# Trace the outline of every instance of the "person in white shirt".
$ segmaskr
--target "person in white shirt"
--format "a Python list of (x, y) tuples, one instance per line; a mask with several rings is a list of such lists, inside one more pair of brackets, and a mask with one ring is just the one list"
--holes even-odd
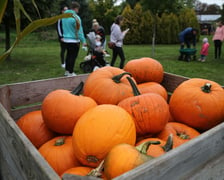
[(110, 42), (111, 42), (115, 43), (115, 45), (113, 49), (112, 49), (113, 51), (111, 63), (111, 64), (109, 65), (114, 66), (114, 64), (118, 55), (119, 55), (120, 59), (120, 64), (119, 66), (122, 70), (124, 65), (125, 59), (125, 57), (124, 52), (122, 47), (123, 45), (123, 40), (125, 36), (129, 29), (124, 30), (126, 31), (121, 31), (121, 26), (123, 21), (123, 17), (120, 15), (116, 17), (114, 22), (111, 27)]

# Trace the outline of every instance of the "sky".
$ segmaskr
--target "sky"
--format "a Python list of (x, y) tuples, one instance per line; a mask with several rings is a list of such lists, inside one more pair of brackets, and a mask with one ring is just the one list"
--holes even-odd
[(224, 0), (199, 0), (200, 2), (210, 4), (216, 4), (220, 6), (223, 4), (224, 4)]

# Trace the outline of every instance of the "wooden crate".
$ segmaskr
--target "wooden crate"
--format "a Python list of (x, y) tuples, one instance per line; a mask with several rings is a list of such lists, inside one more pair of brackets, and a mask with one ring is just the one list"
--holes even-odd
[[(42, 157), (37, 150), (26, 137), (17, 126), (15, 122), (17, 119), (26, 113), (35, 110), (40, 109), (42, 101), (47, 94), (53, 90), (58, 89), (66, 89), (71, 90), (78, 85), (82, 80), (84, 83), (88, 75), (80, 75), (75, 77), (66, 77), (12, 84), (0, 86), (0, 125), (1, 129), (0, 133), (1, 137), (0, 152), (0, 179), (7, 180), (12, 180), (16, 179), (27, 180), (34, 179), (55, 180), (60, 179), (58, 176)], [(222, 163), (224, 159), (224, 124), (222, 123), (192, 140), (162, 156), (146, 163), (116, 178), (118, 180), (129, 179), (127, 180), (134, 179), (140, 180), (147, 179), (173, 179), (171, 180), (180, 179), (219, 179), (224, 176), (224, 163)], [(179, 84), (188, 79), (189, 78), (178, 76), (173, 74), (165, 73), (163, 82), (162, 83), (168, 92), (172, 92)], [(96, 178), (73, 176), (65, 176), (65, 180), (76, 179), (96, 179)]]

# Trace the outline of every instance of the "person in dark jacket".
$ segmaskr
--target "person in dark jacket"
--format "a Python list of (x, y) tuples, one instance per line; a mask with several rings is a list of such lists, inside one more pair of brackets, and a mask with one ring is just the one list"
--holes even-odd
[[(62, 19), (59, 19), (57, 22), (57, 28), (56, 26), (58, 37), (58, 38), (60, 45), (60, 51), (61, 67), (64, 68), (65, 68), (65, 55), (66, 47), (64, 42), (63, 41), (63, 34), (62, 23)], [(63, 12), (65, 11), (69, 8), (67, 6), (63, 6), (61, 9), (61, 13), (65, 13)]]
[[(194, 49), (195, 47), (196, 49), (196, 43), (197, 29), (190, 27), (187, 28), (183, 30), (183, 31), (179, 33), (180, 49), (184, 49), (185, 44), (187, 48), (190, 48), (192, 43)], [(179, 58), (180, 59), (184, 58), (183, 57), (183, 54), (181, 54)]]

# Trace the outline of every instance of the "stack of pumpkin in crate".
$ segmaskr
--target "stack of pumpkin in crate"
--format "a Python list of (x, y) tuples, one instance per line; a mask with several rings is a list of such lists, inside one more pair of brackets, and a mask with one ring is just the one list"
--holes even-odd
[(103, 67), (91, 73), (87, 78), (86, 82), (78, 87), (72, 92), (60, 89), (53, 91), (47, 95), (43, 101), (41, 110), (32, 112), (26, 114), (17, 121), (17, 124), (56, 172), (62, 177), (63, 174), (90, 175), (100, 177), (104, 179), (111, 179), (120, 175), (142, 164), (167, 152), (196, 137), (201, 133), (211, 128), (220, 123), (224, 120), (224, 91), (220, 85), (215, 82), (209, 80), (196, 78), (190, 79), (180, 84), (175, 90), (168, 101), (168, 94), (165, 88), (160, 84), (163, 79), (164, 71), (162, 65), (156, 60), (149, 58), (140, 58), (142, 59), (130, 60), (125, 66), (123, 70), (115, 67)]

